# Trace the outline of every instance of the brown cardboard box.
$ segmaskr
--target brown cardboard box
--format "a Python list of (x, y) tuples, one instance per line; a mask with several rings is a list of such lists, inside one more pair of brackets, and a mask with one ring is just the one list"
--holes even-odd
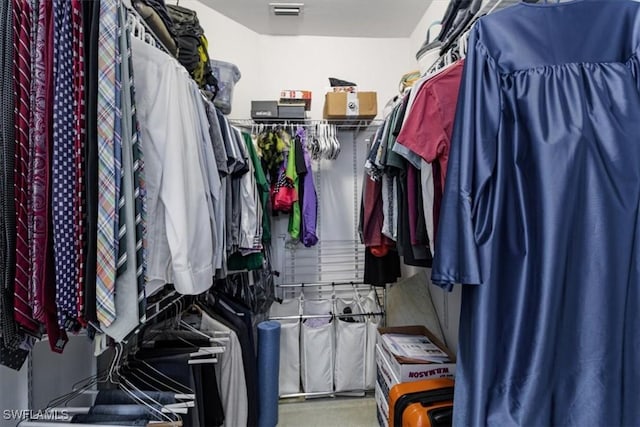
[(311, 110), (312, 92), (305, 90), (284, 90), (281, 91), (279, 103), (282, 104), (293, 104), (304, 103), (306, 112)]
[[(406, 326), (379, 328), (378, 333), (380, 336), (386, 333), (393, 333), (424, 336), (441, 349), (449, 356), (450, 363), (417, 363), (413, 360), (393, 355), (390, 349), (386, 347), (384, 341), (379, 338), (377, 348), (380, 352), (377, 358), (386, 360), (393, 373), (393, 377), (402, 382), (409, 382), (431, 378), (453, 378), (455, 375), (455, 355), (425, 327), (421, 326)], [(388, 383), (392, 383), (391, 378), (385, 378), (385, 372), (383, 371), (383, 377)]]
[(377, 115), (377, 92), (337, 93), (330, 92), (325, 94), (324, 115), (324, 119), (374, 119)]

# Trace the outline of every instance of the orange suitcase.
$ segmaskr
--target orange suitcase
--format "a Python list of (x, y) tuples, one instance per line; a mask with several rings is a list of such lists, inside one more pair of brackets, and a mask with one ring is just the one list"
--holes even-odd
[(452, 425), (452, 418), (454, 387), (454, 381), (446, 378), (439, 378), (398, 384), (392, 387), (389, 394), (389, 427), (446, 427)]

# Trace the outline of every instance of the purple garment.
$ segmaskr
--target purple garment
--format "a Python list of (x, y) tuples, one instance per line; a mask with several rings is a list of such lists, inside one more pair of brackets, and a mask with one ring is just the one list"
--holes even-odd
[(302, 183), (303, 187), (302, 213), (301, 224), (301, 241), (307, 248), (317, 244), (318, 238), (316, 233), (317, 221), (317, 216), (318, 202), (317, 195), (313, 179), (313, 173), (311, 165), (311, 158), (306, 146), (306, 135), (304, 132), (301, 136), (303, 151), (307, 172)]

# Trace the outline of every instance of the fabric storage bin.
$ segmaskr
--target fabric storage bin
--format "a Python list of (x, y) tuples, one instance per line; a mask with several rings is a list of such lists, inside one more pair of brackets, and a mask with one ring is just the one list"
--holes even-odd
[[(365, 378), (366, 389), (374, 389), (376, 381), (376, 348), (377, 330), (382, 319), (380, 314), (375, 316), (365, 316), (366, 320), (367, 338), (365, 362), (365, 369), (366, 373)], [(378, 313), (382, 311), (377, 299), (376, 292), (377, 291), (373, 290), (360, 297), (361, 310), (365, 313)]]
[(222, 113), (226, 115), (231, 113), (234, 87), (236, 83), (240, 80), (241, 74), (237, 66), (231, 63), (217, 60), (211, 60), (210, 63), (212, 71), (218, 82), (218, 86), (219, 90), (214, 100), (214, 104)]
[(354, 314), (362, 313), (360, 306), (357, 300), (348, 301), (343, 299), (337, 299), (335, 305), (336, 321), (335, 319), (336, 338), (334, 380), (336, 392), (362, 390), (366, 389), (365, 376), (366, 372), (367, 324), (362, 316), (356, 316), (350, 317), (349, 314), (344, 314), (346, 309)]
[(308, 315), (326, 314), (330, 321), (322, 324), (322, 319), (317, 318), (305, 319), (301, 326), (301, 377), (304, 392), (310, 393), (317, 392), (332, 392), (334, 379), (334, 359), (335, 339), (334, 322), (331, 318), (332, 306), (332, 300), (303, 300), (303, 314)]
[[(301, 392), (300, 391), (300, 318), (288, 320), (276, 320), (281, 324), (280, 341), (279, 382), (279, 396)], [(270, 311), (270, 317), (299, 316), (301, 313), (301, 304), (299, 299), (293, 299), (273, 304)]]

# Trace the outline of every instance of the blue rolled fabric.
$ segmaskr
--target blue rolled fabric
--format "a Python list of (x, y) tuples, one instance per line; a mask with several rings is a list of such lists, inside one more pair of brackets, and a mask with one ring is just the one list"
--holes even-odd
[(258, 324), (258, 373), (259, 427), (275, 427), (278, 422), (279, 377), (280, 337), (280, 331), (281, 327), (279, 323), (274, 321), (265, 321)]

